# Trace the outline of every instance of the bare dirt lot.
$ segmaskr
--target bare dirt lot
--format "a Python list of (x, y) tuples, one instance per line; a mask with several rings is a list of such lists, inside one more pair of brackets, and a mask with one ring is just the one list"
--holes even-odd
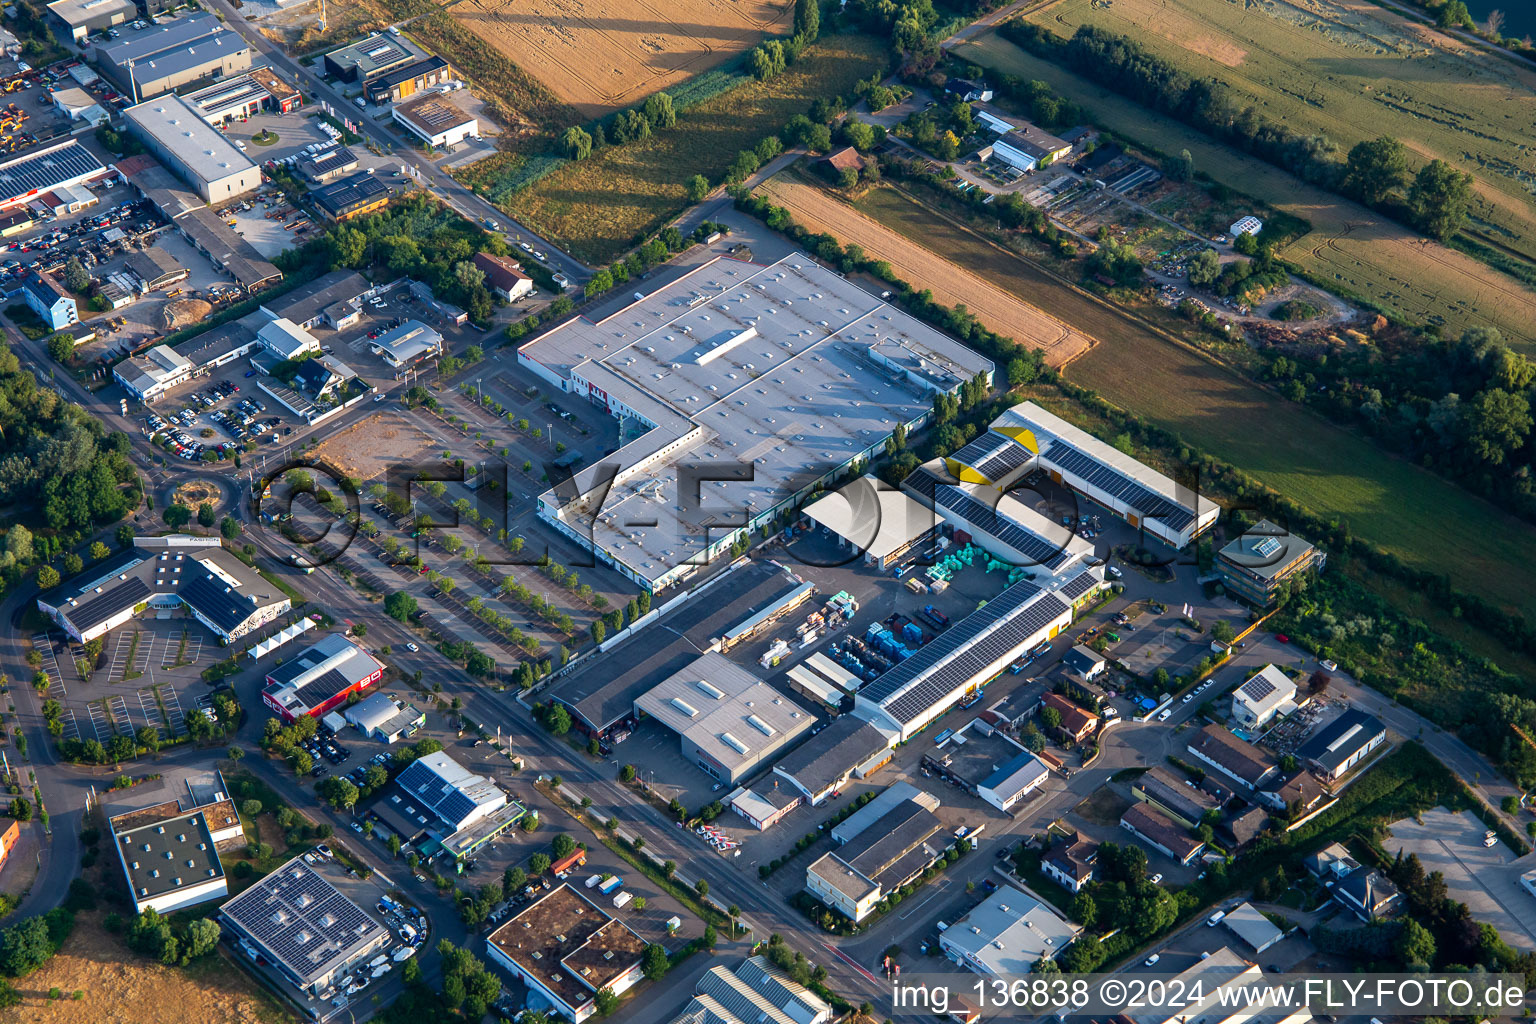
[(922, 281), (942, 305), (963, 305), (985, 325), (1029, 348), (1040, 347), (1050, 365), (1059, 367), (1089, 349), (1096, 340), (1058, 320), (1043, 311), (982, 280), (853, 209), (819, 188), (778, 177), (762, 185), (761, 191), (779, 205), (788, 209), (799, 223), (826, 230), (843, 243), (858, 243), (867, 252), (880, 254), (907, 281)]
[(383, 481), (390, 466), (419, 461), (433, 445), (428, 434), (395, 411), (381, 411), (328, 438), (310, 452), (310, 456), (332, 467), (344, 475), (364, 482)]
[[(269, 1001), (245, 974), (216, 955), (199, 962), (190, 971), (163, 966), (127, 951), (120, 941), (101, 929), (99, 913), (82, 914), (61, 951), (40, 970), (15, 982), (25, 999), (21, 1006), (0, 1012), (0, 1022), (7, 1024), (167, 1024), (251, 1024), (292, 1020)], [(64, 998), (48, 1000), (50, 988), (59, 988)], [(77, 990), (84, 992), (80, 1001), (69, 998)]]
[(451, 16), (589, 118), (624, 107), (719, 64), (757, 44), (765, 35), (785, 27), (794, 5), (784, 0), (670, 0), (666, 3), (643, 0), (532, 0), (515, 4), (509, 0), (463, 0), (448, 9)]

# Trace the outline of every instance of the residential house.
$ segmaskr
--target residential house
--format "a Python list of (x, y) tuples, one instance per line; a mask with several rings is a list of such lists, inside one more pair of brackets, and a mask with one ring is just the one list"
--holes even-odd
[(1074, 832), (1063, 840), (1056, 841), (1045, 853), (1041, 861), (1041, 870), (1046, 876), (1074, 893), (1079, 892), (1094, 879), (1094, 867), (1098, 853), (1098, 844)]

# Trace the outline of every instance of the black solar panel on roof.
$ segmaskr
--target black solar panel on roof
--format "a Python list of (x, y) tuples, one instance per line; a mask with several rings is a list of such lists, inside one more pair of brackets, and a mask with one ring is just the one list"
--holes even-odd
[(1060, 587), (1057, 591), (1058, 595), (1068, 600), (1074, 600), (1090, 590), (1097, 583), (1095, 578), (1090, 572), (1082, 572), (1075, 576)]
[(902, 484), (932, 502), (934, 498), (936, 490), (943, 482), (926, 469), (920, 468), (908, 475)]
[(1026, 565), (1039, 565), (1053, 572), (1068, 561), (1070, 556), (1063, 546), (1026, 529), (1015, 521), (999, 514), (993, 509), (956, 486), (946, 485), (936, 488), (934, 498), (936, 505), (949, 510), (1023, 555)]
[(103, 169), (101, 163), (78, 142), (71, 141), (62, 147), (23, 157), (0, 166), (0, 189), (7, 196), (19, 196), (38, 191), (46, 191), (65, 181)]
[(340, 670), (330, 669), (296, 689), (294, 695), (305, 707), (315, 708), (344, 691), (351, 683)]
[(187, 604), (226, 632), (238, 627), (256, 609), (254, 600), (215, 578), (204, 569), (191, 572), (180, 588), (180, 596)]
[(1181, 531), (1194, 521), (1195, 515), (1190, 509), (1155, 494), (1126, 475), (1059, 438), (1053, 438), (1041, 454), (1064, 471), (1080, 478), (1134, 509), (1145, 519), (1157, 520), (1173, 530)]
[(226, 916), (261, 944), (278, 961), (302, 977), (312, 977), (365, 938), (384, 929), (322, 877), (302, 865), (290, 864), (223, 907)]
[(1249, 680), (1242, 688), (1242, 693), (1248, 700), (1262, 700), (1275, 692), (1276, 686), (1272, 680), (1261, 673)]
[(1001, 448), (977, 465), (976, 469), (991, 480), (999, 479), (1008, 473), (1025, 465), (1032, 458), (1032, 453), (1021, 445), (1010, 440), (1008, 444)]
[(981, 462), (996, 454), (1006, 446), (1016, 446), (1012, 440), (996, 432), (988, 431), (965, 445), (953, 453), (950, 457), (965, 465), (979, 468)]
[(125, 580), (113, 579), (102, 585), (102, 593), (93, 595), (72, 607), (67, 607), (65, 612), (70, 621), (83, 633), (126, 609), (130, 609), (150, 598), (151, 592), (146, 583), (136, 575)]

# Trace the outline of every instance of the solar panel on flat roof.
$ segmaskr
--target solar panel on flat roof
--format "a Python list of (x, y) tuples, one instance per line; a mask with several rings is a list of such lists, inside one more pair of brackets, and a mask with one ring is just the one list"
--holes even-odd
[(1276, 686), (1266, 675), (1260, 674), (1249, 680), (1242, 688), (1242, 695), (1251, 700), (1261, 700), (1275, 692)]
[(381, 926), (319, 874), (301, 863), (290, 863), (223, 907), (224, 914), (297, 975), (307, 978), (317, 976), (332, 962), (363, 941), (384, 932)]
[(26, 156), (0, 165), (0, 189), (9, 197), (35, 191), (44, 191), (71, 179), (105, 169), (100, 162), (78, 142), (72, 141), (62, 146)]
[(1267, 537), (1257, 542), (1254, 546), (1254, 552), (1261, 557), (1271, 557), (1280, 552), (1282, 545), (1279, 539), (1274, 537)]
[(1008, 445), (1002, 447), (974, 468), (990, 479), (995, 480), (1026, 464), (1033, 454), (1019, 444), (1011, 441)]
[(1006, 445), (1015, 444), (1010, 438), (994, 431), (989, 431), (974, 439), (952, 454), (951, 458), (965, 465), (978, 468), (981, 462), (994, 455)]
[(1064, 545), (1047, 539), (1025, 528), (1014, 520), (1002, 515), (953, 484), (936, 487), (934, 498), (937, 505), (953, 512), (1023, 555), (1027, 564), (1039, 565), (1053, 572), (1071, 559)]
[(1073, 600), (1087, 592), (1096, 584), (1097, 580), (1090, 572), (1084, 571), (1075, 576), (1057, 589), (1057, 595), (1068, 600)]

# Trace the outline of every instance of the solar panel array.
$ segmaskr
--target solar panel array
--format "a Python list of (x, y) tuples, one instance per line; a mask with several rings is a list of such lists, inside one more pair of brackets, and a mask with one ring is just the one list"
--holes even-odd
[(936, 488), (934, 499), (937, 505), (965, 519), (979, 531), (984, 532), (1023, 555), (1028, 565), (1037, 565), (1053, 572), (1072, 559), (1064, 545), (1051, 541), (1025, 528), (1016, 521), (1003, 515), (954, 485), (945, 485)]
[(1010, 439), (993, 431), (988, 431), (968, 443), (949, 456), (967, 466), (978, 467), (981, 462), (995, 454), (1005, 445), (1014, 444)]
[(1254, 701), (1262, 700), (1276, 691), (1276, 685), (1267, 675), (1259, 674), (1250, 679), (1241, 689), (1243, 696), (1248, 699)]
[(901, 723), (911, 722), (1000, 660), (1028, 643), (1046, 625), (1070, 609), (1063, 600), (1027, 581), (1018, 581), (980, 609), (964, 618), (865, 688), (859, 696), (876, 702)]
[(384, 933), (383, 927), (320, 875), (303, 864), (294, 861), (224, 906), (223, 915), (258, 942), (280, 963), (302, 978), (318, 977), (332, 962), (345, 958), (348, 952)]
[(104, 169), (101, 163), (78, 142), (72, 141), (60, 147), (17, 159), (0, 166), (0, 182), (8, 196), (49, 189), (65, 181)]
[(1073, 602), (1087, 592), (1098, 582), (1091, 572), (1083, 571), (1062, 585), (1056, 592), (1059, 596)]
[(1186, 507), (1159, 496), (1118, 470), (1106, 465), (1098, 459), (1060, 439), (1053, 438), (1042, 452), (1042, 456), (1065, 472), (1074, 475), (1134, 509), (1145, 519), (1157, 520), (1173, 531), (1182, 531), (1194, 521), (1194, 513)]
[(439, 817), (455, 826), (475, 810), (476, 803), (459, 789), (447, 782), (426, 764), (416, 760), (400, 776), (398, 781), (401, 788), (423, 802)]
[(1005, 435), (994, 431), (988, 431), (953, 453), (950, 457), (975, 469), (990, 480), (996, 480), (1027, 463), (1031, 457), (1031, 453), (1021, 445)]

